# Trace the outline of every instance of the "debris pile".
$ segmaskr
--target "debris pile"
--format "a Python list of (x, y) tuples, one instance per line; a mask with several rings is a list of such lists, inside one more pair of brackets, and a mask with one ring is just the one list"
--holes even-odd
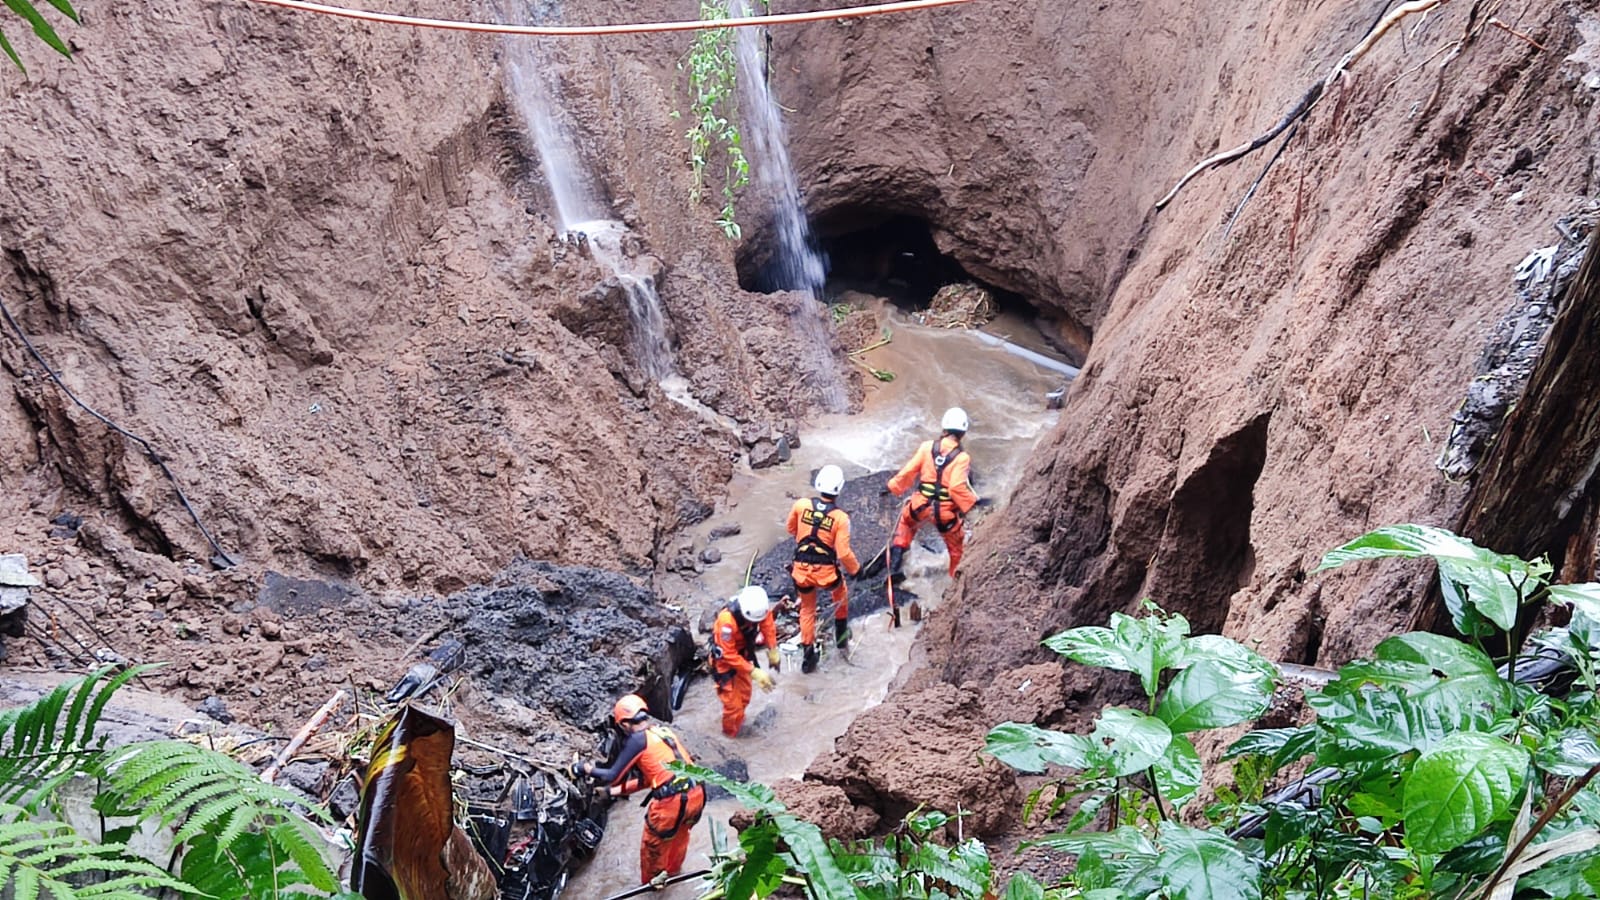
[(966, 282), (946, 285), (940, 288), (934, 296), (928, 309), (915, 314), (918, 322), (929, 327), (971, 329), (987, 324), (995, 317), (998, 311), (996, 302), (991, 292), (977, 283)]

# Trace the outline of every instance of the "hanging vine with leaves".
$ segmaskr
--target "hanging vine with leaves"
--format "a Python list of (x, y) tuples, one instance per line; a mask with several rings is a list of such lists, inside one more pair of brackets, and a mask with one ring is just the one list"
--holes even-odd
[[(719, 150), (723, 161), (722, 186), (723, 205), (715, 221), (729, 240), (737, 240), (742, 234), (735, 216), (735, 194), (749, 182), (750, 171), (737, 119), (738, 64), (735, 34), (731, 28), (718, 28), (699, 31), (679, 68), (688, 75), (691, 100), (687, 138), (689, 142), (692, 178), (690, 202), (697, 205), (704, 197), (707, 165)], [(717, 0), (701, 0), (699, 13), (701, 20), (712, 21), (730, 18), (730, 7)]]

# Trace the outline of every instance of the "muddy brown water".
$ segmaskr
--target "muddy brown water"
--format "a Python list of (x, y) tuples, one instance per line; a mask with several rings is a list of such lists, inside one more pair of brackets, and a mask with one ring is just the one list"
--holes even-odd
[[(783, 522), (793, 498), (809, 492), (811, 473), (823, 464), (840, 464), (848, 477), (900, 466), (920, 442), (934, 436), (942, 410), (959, 404), (973, 421), (966, 441), (979, 493), (1002, 503), (1012, 490), (1038, 437), (1053, 425), (1060, 413), (1047, 410), (1045, 394), (1066, 384), (1063, 375), (961, 331), (920, 327), (897, 311), (885, 311), (893, 341), (863, 357), (871, 367), (895, 373), (893, 382), (870, 381), (864, 410), (855, 416), (832, 415), (811, 423), (788, 465), (737, 474), (718, 513), (695, 530), (697, 548), (708, 543), (722, 551), (724, 561), (708, 567), (695, 584), (698, 606), (686, 610), (691, 621), (742, 586), (749, 561), (785, 537)], [(741, 737), (729, 740), (720, 733), (721, 708), (709, 679), (693, 682), (673, 725), (698, 763), (736, 770), (742, 762), (750, 780), (767, 784), (801, 775), (815, 757), (830, 748), (859, 713), (881, 701), (910, 652), (916, 626), (890, 630), (885, 612), (853, 619), (849, 657), (828, 653), (815, 674), (784, 668), (772, 693), (755, 693)], [(637, 885), (642, 810), (631, 800), (614, 805), (604, 839), (594, 859), (571, 877), (563, 897), (604, 898)], [(907, 556), (908, 585), (929, 608), (937, 605), (948, 580), (943, 546), (929, 530)], [(734, 839), (726, 823), (739, 806), (725, 797), (711, 802), (694, 832), (685, 871), (705, 868), (716, 828), (726, 843)], [(1048, 348), (1026, 320), (1006, 317), (985, 330), (1038, 352)], [(690, 899), (703, 891), (692, 881), (650, 896)], [(739, 534), (712, 542), (706, 538), (714, 528), (738, 524)], [(875, 548), (854, 548), (865, 562)]]

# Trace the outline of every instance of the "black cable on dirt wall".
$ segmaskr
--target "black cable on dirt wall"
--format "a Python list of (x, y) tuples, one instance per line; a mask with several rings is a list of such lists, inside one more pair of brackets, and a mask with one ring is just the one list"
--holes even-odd
[(158, 467), (172, 485), (178, 499), (203, 536), (216, 553), (211, 562), (219, 568), (229, 568), (236, 564), (234, 558), (228, 554), (205, 526), (190, 502), (176, 477), (162, 456), (148, 440), (123, 428), (76, 396), (64, 383), (57, 373), (46, 361), (16, 320), (2, 298), (0, 298), (0, 314), (32, 357), (61, 391), (77, 406), (117, 433), (140, 446), (147, 458)]

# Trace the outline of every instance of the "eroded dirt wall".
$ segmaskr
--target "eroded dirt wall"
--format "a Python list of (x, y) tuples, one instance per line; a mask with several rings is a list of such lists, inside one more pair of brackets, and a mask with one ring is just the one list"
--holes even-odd
[[(1006, 510), (980, 527), (952, 591), (924, 627), (914, 671), (885, 710), (867, 713), (812, 776), (872, 806), (872, 772), (847, 764), (925, 692), (963, 684), (974, 698), (1050, 657), (1038, 640), (1061, 628), (1096, 623), (1146, 596), (1283, 661), (1338, 664), (1407, 625), (1430, 577), (1424, 565), (1375, 564), (1313, 577), (1321, 552), (1371, 527), (1399, 521), (1453, 524), (1466, 494), (1433, 467), (1493, 326), (1516, 303), (1512, 271), (1530, 251), (1558, 242), (1555, 221), (1593, 202), (1595, 149), (1594, 2), (1498, 5), (1497, 15), (1526, 38), (1484, 24), (1483, 4), (1453, 2), (1389, 35), (1314, 111), (1225, 237), (1228, 220), (1272, 151), (1200, 178), (1159, 215), (1150, 207), (1195, 160), (1265, 131), (1377, 20), (1384, 3), (1150, 4), (1023, 3), (963, 8), (912, 22), (840, 25), (797, 67), (797, 156), (823, 208), (864, 194), (927, 217), (941, 246), (971, 270), (1080, 318), (1095, 340), (1058, 428), (1040, 446)], [(1053, 707), (1027, 711), (1047, 723), (1097, 710), (1106, 683), (1071, 676)], [(939, 767), (969, 809), (994, 792), (982, 762), (950, 756)], [(963, 736), (1014, 713), (1004, 698), (968, 713)]]
[[(369, 588), (446, 592), (485, 579), (514, 555), (648, 572), (660, 536), (708, 513), (740, 450), (734, 438), (662, 397), (628, 359), (625, 297), (579, 248), (558, 240), (538, 163), (503, 95), (499, 39), (356, 23), (236, 3), (161, 3), (90, 8), (83, 26), (64, 28), (79, 50), (70, 64), (25, 41), (30, 77), (0, 71), (0, 291), (40, 350), (84, 400), (163, 451), (200, 514), (226, 549), (252, 567), (354, 579)], [(631, 43), (550, 44), (541, 50), (562, 74), (590, 164), (653, 257), (686, 367), (702, 398), (743, 422), (777, 426), (806, 406), (774, 344), (797, 297), (771, 301), (732, 290), (731, 253), (699, 210), (690, 210), (680, 125), (671, 119), (681, 40), (633, 39)], [(213, 555), (153, 464), (50, 387), (11, 334), (0, 342), (0, 519), (23, 550), (54, 563), (50, 518), (64, 512), (98, 518), (132, 540), (124, 555), (204, 560)], [(461, 14), (459, 5), (416, 4), (416, 14)], [(84, 589), (107, 589), (98, 569), (82, 578)]]

